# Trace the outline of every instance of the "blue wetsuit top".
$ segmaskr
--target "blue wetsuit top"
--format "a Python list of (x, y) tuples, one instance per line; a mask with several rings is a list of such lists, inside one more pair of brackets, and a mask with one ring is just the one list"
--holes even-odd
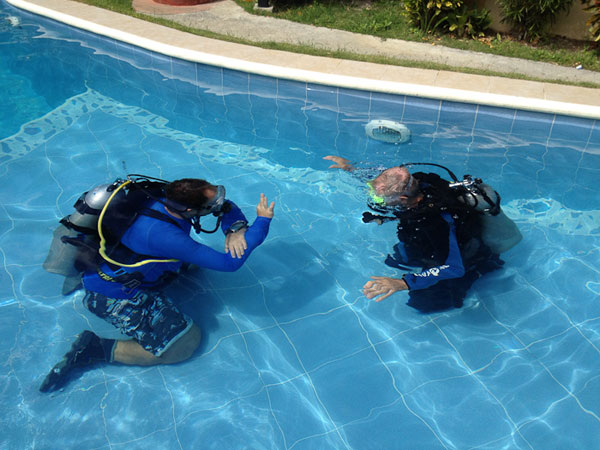
[[(120, 242), (139, 255), (151, 255), (150, 259), (177, 259), (177, 262), (151, 263), (131, 268), (124, 267), (114, 272), (107, 263), (100, 264), (99, 271), (111, 277), (127, 273), (138, 273), (144, 276), (141, 285), (131, 289), (120, 283), (104, 279), (97, 271), (85, 272), (83, 282), (86, 289), (113, 298), (131, 298), (144, 289), (151, 289), (160, 283), (167, 272), (177, 272), (184, 261), (201, 267), (221, 271), (235, 271), (241, 267), (254, 249), (262, 243), (268, 234), (271, 218), (257, 217), (253, 224), (246, 230), (245, 237), (248, 247), (241, 258), (233, 258), (230, 254), (217, 251), (190, 238), (191, 223), (184, 219), (178, 219), (170, 215), (161, 202), (155, 202), (149, 207), (166, 215), (178, 225), (141, 214), (124, 234)], [(222, 217), (221, 229), (225, 233), (233, 223), (239, 220), (246, 220), (242, 212), (233, 202), (229, 202), (233, 208)]]

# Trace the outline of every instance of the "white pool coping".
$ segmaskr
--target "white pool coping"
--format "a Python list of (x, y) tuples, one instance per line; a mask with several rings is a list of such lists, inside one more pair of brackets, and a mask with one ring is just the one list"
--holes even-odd
[[(393, 70), (393, 66), (387, 66), (346, 60), (340, 73), (320, 69), (320, 64), (326, 66), (331, 59), (264, 49), (201, 37), (88, 5), (67, 0), (6, 0), (12, 6), (82, 29), (163, 54), (195, 62), (244, 72), (289, 80), (377, 92), (501, 107), (594, 119), (600, 119), (600, 89), (582, 88), (545, 83), (464, 74), (448, 73), (455, 77), (465, 76), (458, 84), (468, 84), (470, 78), (478, 83), (483, 79), (494, 79), (493, 84), (497, 86), (499, 81), (504, 80), (526, 95), (521, 96), (439, 86), (428, 84), (421, 75), (428, 72), (444, 72), (419, 69), (397, 68), (398, 71), (413, 73), (415, 77), (421, 76), (422, 84), (393, 80), (394, 76), (381, 75), (381, 67)], [(564, 90), (558, 96), (565, 98), (577, 98), (579, 103), (538, 98), (548, 96), (548, 86), (555, 90)], [(352, 76), (344, 73), (363, 72), (365, 66), (375, 66), (377, 76)], [(291, 56), (292, 64), (270, 64), (262, 61), (282, 60), (286, 53)], [(231, 53), (245, 55), (241, 57), (224, 56)], [(334, 60), (334, 66), (341, 66), (340, 60)], [(211, 52), (199, 50), (209, 47)], [(528, 96), (528, 89), (535, 95)], [(320, 70), (312, 70), (316, 66)]]

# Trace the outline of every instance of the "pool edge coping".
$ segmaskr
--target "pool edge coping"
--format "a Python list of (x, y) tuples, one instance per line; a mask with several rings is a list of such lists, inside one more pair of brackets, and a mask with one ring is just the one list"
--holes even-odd
[[(578, 117), (588, 119), (600, 119), (600, 106), (564, 102), (531, 97), (523, 97), (420, 84), (415, 84), (397, 81), (381, 80), (345, 75), (324, 73), (311, 70), (288, 67), (240, 59), (219, 54), (203, 52), (169, 44), (133, 33), (99, 24), (87, 19), (62, 12), (24, 0), (5, 0), (11, 6), (81, 29), (162, 54), (193, 62), (275, 78), (366, 91), (474, 104)], [(101, 9), (105, 14), (115, 14), (122, 20), (140, 21), (162, 29), (166, 27), (112, 11)], [(215, 40), (190, 34), (196, 38)], [(100, 9), (90, 5), (77, 3), (88, 7)], [(173, 28), (173, 33), (183, 33)], [(267, 53), (271, 50), (261, 49)], [(231, 45), (243, 45), (227, 43)]]

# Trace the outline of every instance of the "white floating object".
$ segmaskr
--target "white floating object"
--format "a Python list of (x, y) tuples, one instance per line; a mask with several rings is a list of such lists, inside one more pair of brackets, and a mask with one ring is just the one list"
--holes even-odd
[(20, 20), (18, 17), (14, 16), (8, 16), (7, 19), (11, 26), (16, 27), (18, 27), (20, 24)]
[(372, 120), (366, 125), (365, 129), (367, 136), (380, 141), (397, 144), (407, 142), (410, 138), (411, 134), (409, 129), (404, 125), (398, 122), (387, 120)]

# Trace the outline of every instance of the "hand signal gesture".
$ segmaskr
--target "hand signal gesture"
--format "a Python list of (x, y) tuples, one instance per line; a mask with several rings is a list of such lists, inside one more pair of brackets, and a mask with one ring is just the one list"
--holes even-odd
[(273, 202), (269, 205), (266, 197), (262, 192), (261, 195), (260, 200), (257, 206), (257, 216), (262, 217), (272, 218), (274, 215), (274, 209), (275, 203)]

